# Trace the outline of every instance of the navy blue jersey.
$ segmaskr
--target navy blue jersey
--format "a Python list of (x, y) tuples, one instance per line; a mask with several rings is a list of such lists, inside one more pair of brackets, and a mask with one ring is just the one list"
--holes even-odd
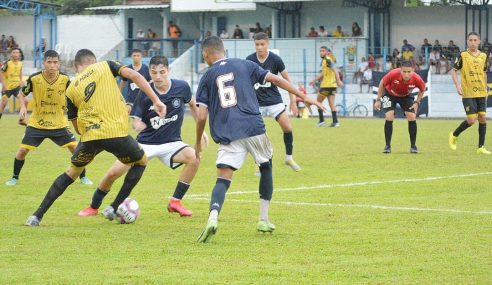
[(250, 61), (239, 59), (224, 59), (214, 63), (201, 79), (198, 87), (197, 96), (197, 103), (202, 104), (207, 106), (209, 111), (211, 135), (214, 141), (221, 144), (228, 144), (233, 141), (244, 138), (259, 135), (265, 133), (265, 126), (259, 110), (258, 102), (253, 85), (259, 83), (264, 84), (266, 75), (269, 73), (256, 64)]
[(153, 102), (142, 92), (139, 93), (132, 109), (131, 116), (139, 118), (147, 125), (147, 128), (140, 132), (136, 138), (139, 143), (152, 145), (163, 144), (176, 141), (181, 141), (181, 128), (183, 120), (185, 108), (185, 104), (189, 103), (192, 97), (190, 86), (184, 81), (171, 79), (171, 85), (169, 90), (164, 94), (160, 94), (156, 89), (153, 82), (151, 86), (162, 102), (166, 105), (167, 109), (166, 117), (162, 119), (159, 116), (153, 109)]
[[(122, 78), (123, 81), (126, 81), (125, 89), (126, 89), (125, 99), (127, 104), (134, 104), (135, 101), (137, 96), (140, 91), (139, 87), (131, 80), (126, 78)], [(138, 71), (148, 82), (151, 81), (150, 72), (149, 73), (149, 68), (146, 64), (142, 64), (140, 69)], [(134, 69), (133, 65), (129, 65), (125, 67), (127, 67), (134, 70)]]
[[(254, 85), (259, 103), (260, 106), (268, 106), (283, 103), (281, 95), (276, 85), (269, 82), (263, 84), (258, 83)], [(264, 69), (269, 71), (273, 74), (279, 74), (285, 70), (285, 66), (282, 60), (279, 56), (272, 52), (268, 52), (267, 58), (262, 64), (258, 59), (256, 53), (249, 55), (246, 59), (254, 62), (261, 66)]]

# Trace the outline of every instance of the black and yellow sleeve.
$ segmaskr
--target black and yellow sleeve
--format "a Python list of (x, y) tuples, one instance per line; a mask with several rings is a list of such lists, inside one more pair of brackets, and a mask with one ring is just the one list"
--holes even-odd
[(461, 54), (455, 59), (455, 61), (453, 67), (454, 69), (459, 70), (463, 67), (463, 62)]
[(33, 88), (31, 87), (33, 86), (32, 81), (32, 76), (31, 76), (27, 79), (26, 84), (22, 89), (22, 93), (25, 97), (26, 96), (30, 93), (31, 93)]
[(78, 108), (75, 106), (70, 98), (66, 97), (67, 107), (67, 116), (69, 120), (73, 120), (77, 118), (78, 114)]
[(1, 70), (4, 72), (7, 71), (8, 66), (8, 62), (7, 62), (2, 66)]
[(107, 61), (107, 62), (112, 73), (114, 77), (120, 76), (121, 74), (121, 70), (126, 67), (125, 66), (113, 61)]

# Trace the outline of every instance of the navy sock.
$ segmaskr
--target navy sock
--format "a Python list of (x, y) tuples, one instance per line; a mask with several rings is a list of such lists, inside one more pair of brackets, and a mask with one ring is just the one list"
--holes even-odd
[(391, 141), (393, 129), (393, 121), (390, 121), (386, 120), (385, 122), (384, 129), (386, 145), (389, 146), (391, 145)]
[(55, 179), (49, 190), (43, 200), (39, 207), (33, 214), (35, 216), (40, 220), (42, 219), (44, 215), (59, 196), (61, 196), (68, 187), (70, 185), (74, 182), (65, 172)]
[(138, 165), (133, 165), (128, 172), (125, 177), (124, 183), (123, 184), (117, 196), (111, 205), (115, 211), (116, 209), (117, 211), (118, 206), (130, 195), (132, 190), (136, 185), (139, 181), (142, 176), (146, 166)]
[(408, 124), (408, 128), (411, 144), (412, 147), (415, 146), (416, 140), (417, 130), (417, 126), (416, 121), (409, 121)]
[(225, 199), (225, 195), (229, 187), (230, 187), (231, 181), (226, 179), (221, 178), (217, 178), (216, 184), (213, 189), (210, 204), (210, 211), (214, 210), (218, 210), (219, 214)]
[(260, 176), (259, 190), (260, 198), (266, 200), (271, 200), (273, 192), (273, 185), (272, 166), (271, 161), (263, 163), (260, 166), (261, 178)]
[(287, 132), (289, 133), (284, 133), (283, 136), (286, 152), (287, 155), (292, 155), (293, 151), (293, 136), (292, 132)]
[(103, 200), (108, 193), (108, 192), (102, 190), (98, 187), (94, 193), (92, 199), (92, 203), (91, 201), (90, 207), (94, 209), (98, 209), (101, 205)]
[(479, 123), (478, 131), (479, 133), (479, 148), (483, 146), (485, 141), (486, 129), (486, 123)]
[(184, 182), (180, 181), (179, 180), (176, 186), (175, 191), (173, 195), (173, 198), (181, 200), (189, 189), (190, 185)]
[(14, 166), (13, 175), (12, 177), (16, 179), (19, 179), (19, 176), (22, 168), (24, 164), (25, 160), (19, 160), (15, 158), (14, 161)]
[(454, 136), (457, 137), (465, 130), (470, 127), (470, 126), (466, 120), (464, 120), (453, 133)]

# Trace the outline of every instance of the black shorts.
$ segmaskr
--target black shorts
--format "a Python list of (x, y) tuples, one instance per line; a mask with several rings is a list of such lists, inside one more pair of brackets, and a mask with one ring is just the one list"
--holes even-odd
[(381, 99), (381, 106), (385, 113), (390, 111), (394, 111), (396, 108), (396, 104), (399, 104), (402, 109), (404, 112), (408, 112), (415, 113), (416, 111), (417, 110), (410, 109), (414, 103), (414, 98), (411, 96), (401, 97), (391, 96), (386, 91)]
[(487, 98), (485, 97), (477, 97), (475, 98), (463, 98), (462, 100), (465, 111), (467, 116), (470, 116), (478, 114), (486, 114), (487, 102)]
[(104, 150), (111, 153), (116, 156), (118, 160), (125, 164), (137, 162), (143, 158), (145, 154), (143, 149), (140, 146), (135, 139), (130, 136), (124, 137), (95, 140), (83, 142), (79, 142), (72, 156), (71, 161), (72, 164), (77, 167), (82, 167), (88, 165), (95, 157), (98, 154)]
[(32, 150), (40, 145), (46, 138), (50, 139), (59, 146), (64, 147), (71, 145), (76, 145), (76, 139), (74, 135), (66, 128), (56, 129), (52, 130), (40, 129), (28, 126), (26, 129), (26, 131), (21, 143), (21, 147)]
[(332, 87), (324, 88), (326, 87), (322, 87), (320, 88), (318, 93), (321, 95), (326, 96), (335, 95), (337, 90), (337, 88), (336, 87)]
[(6, 90), (2, 92), (2, 97), (4, 96), (8, 98), (10, 98), (12, 96), (17, 96), (21, 88), (20, 86), (16, 88), (11, 90)]

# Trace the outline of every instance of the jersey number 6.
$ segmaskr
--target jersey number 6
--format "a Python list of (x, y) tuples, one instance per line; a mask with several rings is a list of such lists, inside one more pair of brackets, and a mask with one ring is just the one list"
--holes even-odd
[(218, 88), (219, 96), (220, 101), (223, 108), (234, 107), (237, 103), (237, 99), (236, 92), (234, 86), (225, 86), (225, 83), (234, 80), (234, 75), (233, 73), (230, 73), (219, 76), (216, 80)]

